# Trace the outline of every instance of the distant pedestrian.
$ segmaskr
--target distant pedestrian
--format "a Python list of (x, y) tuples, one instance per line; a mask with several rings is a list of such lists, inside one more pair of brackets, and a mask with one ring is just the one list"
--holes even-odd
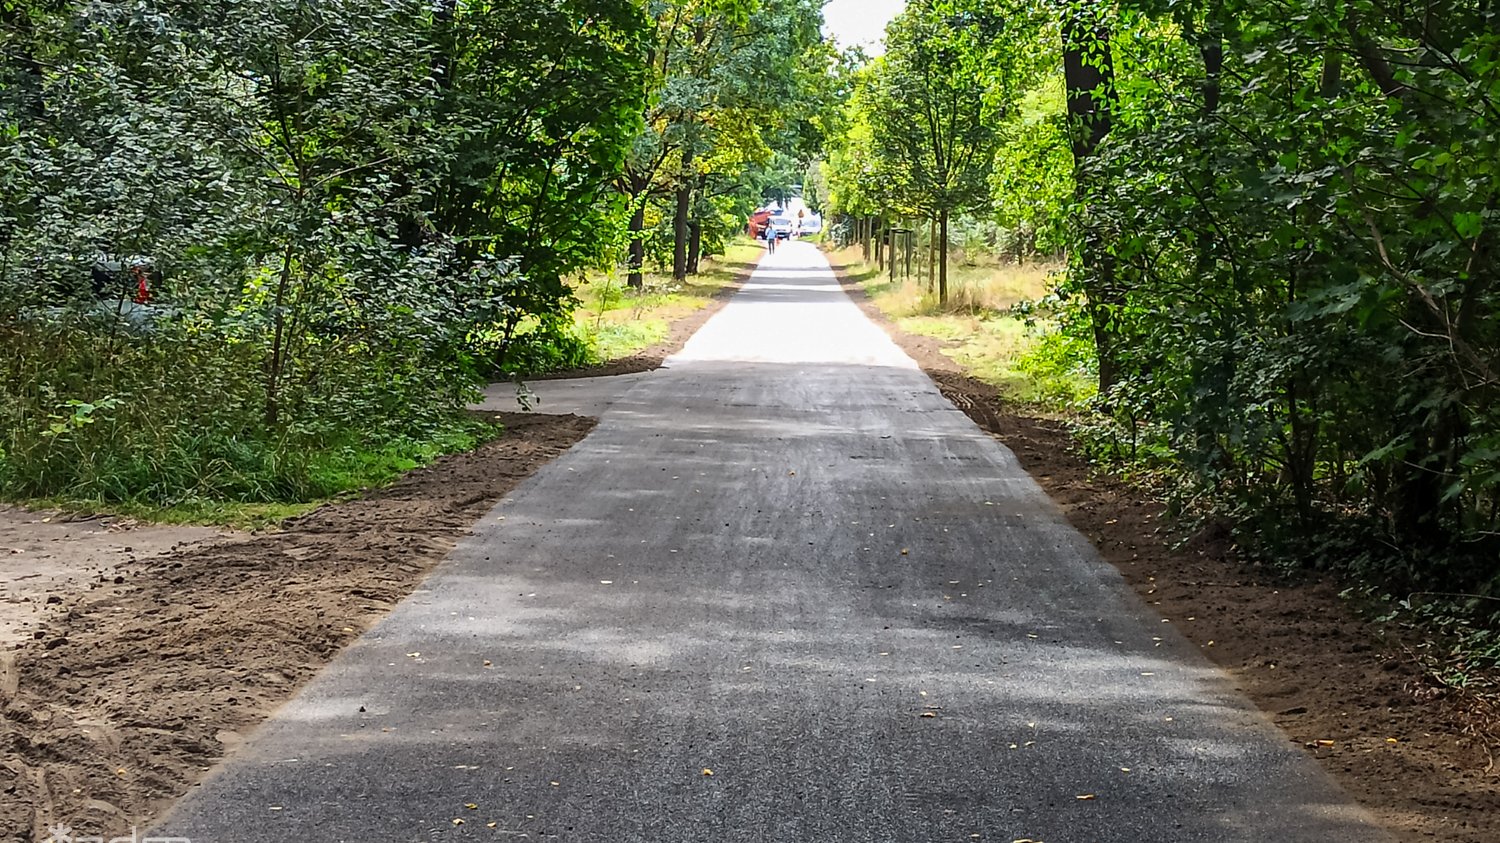
[(762, 229), (762, 235), (766, 242), (766, 246), (768, 253), (775, 253), (777, 245), (777, 236), (775, 226), (772, 220), (768, 218)]

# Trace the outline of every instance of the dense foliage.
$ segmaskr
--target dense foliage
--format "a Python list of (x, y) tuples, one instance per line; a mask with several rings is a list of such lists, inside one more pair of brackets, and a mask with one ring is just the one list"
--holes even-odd
[(669, 268), (678, 282), (697, 270), (700, 257), (724, 244), (726, 236), (742, 227), (747, 214), (761, 201), (763, 188), (786, 189), (787, 183), (771, 185), (755, 177), (793, 161), (805, 166), (820, 149), (842, 98), (838, 72), (842, 58), (821, 38), (821, 0), (651, 0), (646, 5), (651, 28), (647, 83), (652, 92), (643, 115), (643, 125), (617, 186), (631, 211), (628, 227), (628, 282), (641, 287), (648, 257)]
[(1113, 130), (1081, 173), (1091, 228), (1109, 248), (1106, 260), (1080, 266), (1079, 285), (1108, 284), (1108, 346), (1118, 382), (1108, 398), (1122, 416), (1161, 424), (1162, 438), (1208, 493), (1234, 506), (1254, 533), (1268, 540), (1299, 539), (1292, 551), (1361, 558), (1404, 587), (1440, 587), (1500, 597), (1500, 493), (1500, 330), (1495, 243), (1500, 128), (1500, 19), (1488, 4), (1444, 4), (1442, 11), (1354, 2), (1338, 6), (1279, 4), (1124, 9), (1116, 21)]
[(686, 196), (693, 225), (714, 234), (694, 255), (722, 241), (728, 227), (719, 200), (778, 151), (808, 156), (831, 61), (819, 35), (820, 5), (810, 0), (528, 0), (140, 0), (130, 3), (17, 0), (0, 11), (0, 487), (3, 494), (171, 504), (190, 499), (299, 500), (341, 490), (442, 443), (464, 443), (472, 426), (461, 412), (491, 375), (584, 363), (589, 350), (573, 330), (571, 280), (621, 259), (630, 217), (647, 204), (627, 186), (647, 156), (664, 164), (649, 180), (650, 196)]
[[(983, 216), (1010, 230), (1030, 230), (1040, 248), (1066, 251), (1073, 269), (1060, 285), (1064, 323), (1091, 338), (1101, 389), (1093, 435), (1103, 454), (1155, 463), (1181, 475), (1183, 503), (1233, 518), (1247, 544), (1274, 558), (1351, 567), (1396, 589), (1460, 592), (1479, 615), (1494, 615), (1500, 590), (1500, 291), (1496, 232), (1500, 220), (1500, 9), (1485, 0), (1415, 5), (1372, 0), (1207, 3), (1195, 0), (1127, 0), (1117, 3), (1033, 2), (1026, 32), (1012, 30), (1002, 56), (1028, 85), (1018, 107), (991, 119), (999, 140)], [(918, 174), (881, 153), (867, 128), (885, 121), (890, 110), (855, 97), (855, 129), (830, 151), (827, 172), (836, 209), (861, 218), (910, 214), (885, 185)], [(913, 60), (897, 22), (885, 66)], [(913, 1), (907, 19), (942, 4)]]

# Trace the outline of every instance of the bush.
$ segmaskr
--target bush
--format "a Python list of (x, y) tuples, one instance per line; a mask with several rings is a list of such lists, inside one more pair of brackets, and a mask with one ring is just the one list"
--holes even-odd
[(0, 325), (0, 341), (10, 353), (0, 356), (0, 492), (9, 498), (44, 498), (170, 506), (192, 498), (250, 502), (313, 501), (365, 483), (386, 470), (365, 470), (370, 459), (388, 466), (402, 455), (419, 453), (422, 441), (454, 444), (479, 432), (460, 413), (471, 390), (454, 386), (454, 368), (395, 344), (384, 353), (318, 355), (315, 369), (289, 386), (281, 425), (268, 426), (265, 417), (264, 347), (241, 334), (178, 320), (162, 323), (145, 335), (114, 332), (65, 316)]

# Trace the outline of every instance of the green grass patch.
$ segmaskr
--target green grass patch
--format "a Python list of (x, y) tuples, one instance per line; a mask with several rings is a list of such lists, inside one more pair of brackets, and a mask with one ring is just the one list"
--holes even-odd
[(309, 511), (325, 503), (385, 485), (443, 455), (469, 450), (501, 433), (499, 427), (464, 414), (421, 438), (406, 436), (370, 441), (351, 436), (325, 442), (305, 441), (300, 443), (244, 441), (228, 443), (206, 436), (180, 436), (168, 455), (117, 450), (99, 453), (68, 478), (32, 478), (30, 488), (43, 489), (50, 480), (63, 488), (37, 496), (13, 484), (0, 496), (9, 502), (76, 512), (123, 515), (154, 523), (211, 525), (253, 529), (269, 526)]
[(640, 318), (627, 321), (602, 321), (592, 333), (596, 357), (602, 362), (617, 360), (626, 357), (664, 341), (670, 333), (670, 323), (667, 319), (649, 318)]
[(626, 286), (624, 274), (619, 271), (591, 276), (573, 289), (581, 304), (574, 315), (576, 332), (591, 345), (593, 362), (606, 363), (636, 354), (665, 340), (670, 332), (671, 324), (709, 305), (720, 292), (760, 259), (762, 248), (753, 241), (743, 238), (733, 242), (723, 257), (704, 260), (699, 273), (678, 284), (668, 274), (648, 273), (640, 290)]

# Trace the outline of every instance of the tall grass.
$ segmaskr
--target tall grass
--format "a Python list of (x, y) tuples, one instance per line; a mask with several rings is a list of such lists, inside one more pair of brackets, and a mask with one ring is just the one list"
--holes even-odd
[(1092, 347), (1067, 333), (1058, 323), (1034, 311), (1021, 316), (1019, 307), (1035, 304), (1048, 296), (1064, 266), (1056, 261), (1017, 263), (982, 256), (961, 263), (956, 253), (950, 266), (948, 300), (941, 303), (925, 266), (908, 278), (896, 280), (864, 261), (861, 249), (854, 247), (833, 252), (832, 259), (850, 268), (850, 277), (862, 286), (881, 310), (904, 330), (948, 342), (944, 352), (973, 376), (999, 388), (1010, 398), (1044, 409), (1064, 409), (1084, 403), (1094, 396)]
[[(444, 450), (470, 446), (485, 430), (475, 421), (416, 408), (377, 419), (375, 410), (402, 390), (396, 383), (423, 377), (419, 371), (326, 371), (311, 373), (296, 402), (301, 411), (290, 423), (270, 429), (264, 421), (263, 348), (231, 334), (199, 326), (173, 325), (149, 332), (115, 330), (59, 319), (0, 322), (0, 495), (10, 500), (43, 499), (80, 507), (123, 508), (138, 512), (185, 507), (203, 509), (203, 503), (287, 504), (313, 501), (384, 481)], [(319, 378), (357, 378), (367, 381), (351, 392), (319, 390)]]

